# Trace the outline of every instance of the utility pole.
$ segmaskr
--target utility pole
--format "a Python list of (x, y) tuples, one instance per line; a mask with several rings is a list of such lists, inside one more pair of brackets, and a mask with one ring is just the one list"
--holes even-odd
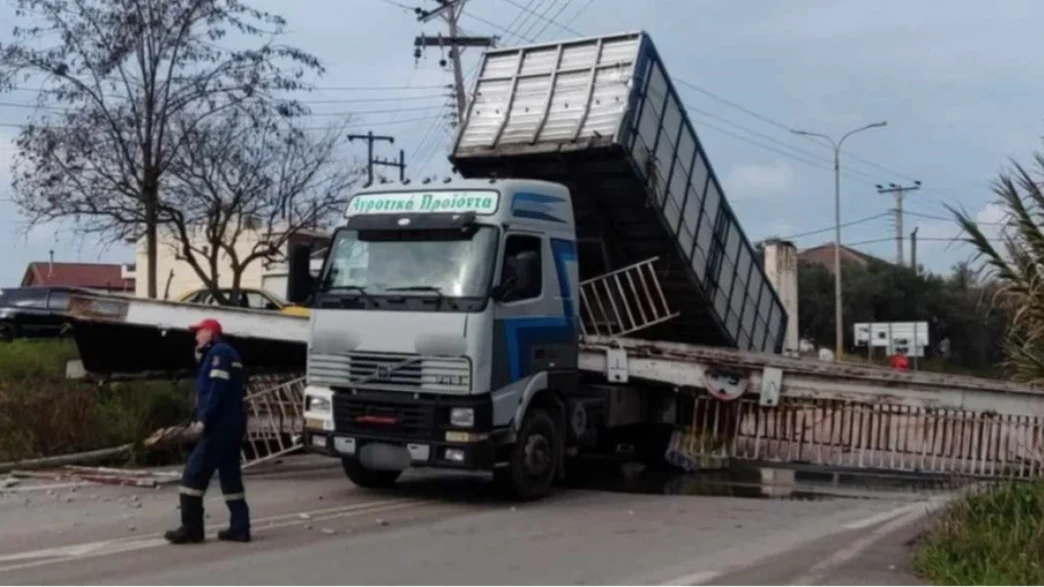
[[(414, 41), (415, 48), (414, 55), (417, 60), (422, 56), (422, 48), (433, 47), (448, 48), (450, 61), (454, 76), (454, 91), (457, 110), (457, 122), (462, 121), (465, 114), (466, 98), (461, 60), (462, 49), (468, 47), (492, 47), (496, 41), (496, 37), (475, 37), (459, 35), (458, 21), (468, 0), (434, 0), (439, 6), (431, 10), (415, 9), (419, 22), (426, 23), (437, 17), (441, 17), (448, 25), (448, 36), (431, 37), (424, 35), (417, 36)], [(448, 65), (444, 57), (439, 63), (443, 66)]]
[[(919, 290), (915, 289), (914, 294), (914, 313), (913, 344), (910, 346), (913, 351), (913, 361), (914, 371), (918, 371), (918, 359), (919, 347), (918, 343), (919, 295)], [(911, 242), (911, 264), (916, 277), (918, 273), (917, 258), (917, 237), (918, 227), (915, 227), (910, 236)], [(920, 284), (915, 283), (915, 288)]]
[(910, 236), (911, 242), (911, 265), (914, 271), (915, 275), (919, 274), (919, 269), (917, 263), (917, 237), (918, 229), (919, 228), (915, 227)]
[(868, 130), (887, 126), (887, 121), (883, 121), (865, 125), (848, 131), (837, 140), (826, 134), (810, 132), (791, 128), (791, 133), (825, 140), (833, 149), (834, 159), (834, 199), (835, 233), (834, 251), (835, 305), (835, 361), (841, 361), (843, 357), (844, 343), (842, 293), (841, 240), (841, 224), (840, 203), (841, 199), (840, 176), (840, 151), (846, 139), (855, 134)]
[(374, 180), (374, 165), (375, 163), (373, 146), (375, 141), (386, 141), (391, 144), (394, 144), (394, 137), (375, 135), (370, 131), (365, 135), (348, 134), (347, 138), (352, 142), (357, 139), (363, 140), (367, 141), (368, 154), (367, 161), (368, 179), (367, 186), (372, 185)]
[(399, 158), (397, 162), (389, 159), (373, 159), (373, 165), (379, 165), (398, 168), (400, 182), (405, 182), (405, 173), (406, 165), (405, 161), (404, 150), (400, 149), (399, 152)]
[(921, 181), (915, 181), (914, 184), (905, 186), (892, 183), (887, 187), (877, 184), (876, 187), (879, 194), (886, 194), (890, 193), (895, 196), (896, 204), (895, 212), (896, 216), (896, 230), (897, 264), (901, 266), (904, 264), (904, 253), (903, 240), (904, 236), (903, 227), (903, 218), (902, 205), (903, 199), (907, 192), (919, 190), (921, 185)]

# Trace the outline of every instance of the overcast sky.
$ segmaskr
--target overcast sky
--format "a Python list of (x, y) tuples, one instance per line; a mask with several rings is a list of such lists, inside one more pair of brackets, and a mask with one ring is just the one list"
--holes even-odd
[[(943, 271), (971, 254), (967, 248), (941, 241), (958, 233), (943, 204), (959, 205), (988, 221), (996, 219), (988, 183), (1010, 157), (1028, 158), (1044, 133), (1039, 100), (1044, 93), (1044, 62), (1039, 55), (1039, 23), (1044, 21), (1044, 2), (1001, 0), (989, 6), (969, 0), (867, 1), (855, 0), (470, 0), (460, 24), (469, 35), (501, 35), (500, 46), (642, 29), (650, 33), (679, 87), (701, 140), (750, 239), (812, 233), (795, 239), (801, 248), (833, 240), (833, 180), (830, 149), (787, 132), (793, 127), (835, 135), (869, 122), (888, 120), (888, 127), (858, 135), (845, 144), (842, 221), (856, 221), (889, 211), (893, 198), (875, 193), (875, 183), (923, 181), (923, 189), (906, 198), (906, 232), (920, 226), (921, 245), (918, 258), (932, 270)], [(381, 156), (394, 157), (402, 146), (412, 176), (446, 172), (445, 155), (451, 132), (444, 119), (450, 73), (440, 67), (437, 50), (414, 63), (413, 36), (419, 33), (437, 34), (440, 24), (419, 24), (409, 8), (435, 5), (434, 0), (246, 0), (252, 5), (286, 15), (292, 30), (286, 41), (322, 57), (329, 72), (311, 96), (318, 126), (332, 113), (353, 112), (359, 130), (397, 136), (396, 147), (379, 145)], [(0, 256), (0, 285), (16, 284), (29, 261), (46, 260), (51, 249), (59, 261), (133, 261), (131, 249), (118, 247), (102, 251), (55, 227), (23, 235), (17, 209), (2, 200), (9, 185), (10, 140), (30, 111), (9, 105), (31, 101), (30, 92), (0, 95), (0, 231), (5, 255)], [(890, 260), (895, 254), (892, 219), (882, 216), (844, 228), (843, 242)], [(0, 43), (6, 41), (13, 15), (9, 5), (0, 4)], [(465, 52), (465, 71), (471, 70), (479, 50)]]

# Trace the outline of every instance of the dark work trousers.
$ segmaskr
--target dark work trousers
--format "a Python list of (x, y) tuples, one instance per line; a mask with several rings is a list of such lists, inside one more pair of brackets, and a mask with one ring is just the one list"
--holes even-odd
[(243, 435), (217, 432), (205, 435), (193, 450), (184, 469), (179, 490), (180, 496), (182, 525), (185, 530), (195, 534), (202, 534), (204, 525), (203, 497), (214, 473), (218, 472), (222, 492), (230, 513), (230, 530), (234, 533), (250, 533), (249, 512), (242, 477), (240, 458), (240, 450)]

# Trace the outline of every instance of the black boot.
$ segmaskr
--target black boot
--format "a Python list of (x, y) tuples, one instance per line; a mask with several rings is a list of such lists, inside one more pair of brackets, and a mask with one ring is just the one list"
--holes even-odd
[(203, 533), (190, 530), (182, 526), (174, 530), (167, 531), (164, 536), (166, 540), (172, 544), (196, 544), (204, 542), (204, 537)]
[(219, 540), (223, 541), (247, 543), (251, 541), (251, 536), (249, 531), (234, 531), (231, 529), (225, 529), (219, 531), (217, 536)]
[(205, 538), (203, 523), (203, 508), (202, 497), (180, 494), (181, 526), (177, 529), (166, 532), (164, 536), (166, 540), (172, 544), (182, 544), (203, 543)]

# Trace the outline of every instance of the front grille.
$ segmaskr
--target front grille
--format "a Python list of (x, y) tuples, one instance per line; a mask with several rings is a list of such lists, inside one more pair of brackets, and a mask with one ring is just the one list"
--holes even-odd
[(405, 391), (416, 391), (421, 390), (434, 393), (465, 394), (471, 390), (471, 368), (467, 357), (445, 357), (366, 352), (350, 352), (341, 354), (328, 354), (310, 353), (308, 363), (308, 383), (336, 387), (351, 387)]
[(408, 404), (401, 404), (360, 399), (347, 392), (339, 392), (334, 394), (333, 411), (336, 432), (344, 433), (388, 435), (400, 438), (425, 439), (433, 433), (435, 413), (434, 404), (419, 405), (414, 403)]

